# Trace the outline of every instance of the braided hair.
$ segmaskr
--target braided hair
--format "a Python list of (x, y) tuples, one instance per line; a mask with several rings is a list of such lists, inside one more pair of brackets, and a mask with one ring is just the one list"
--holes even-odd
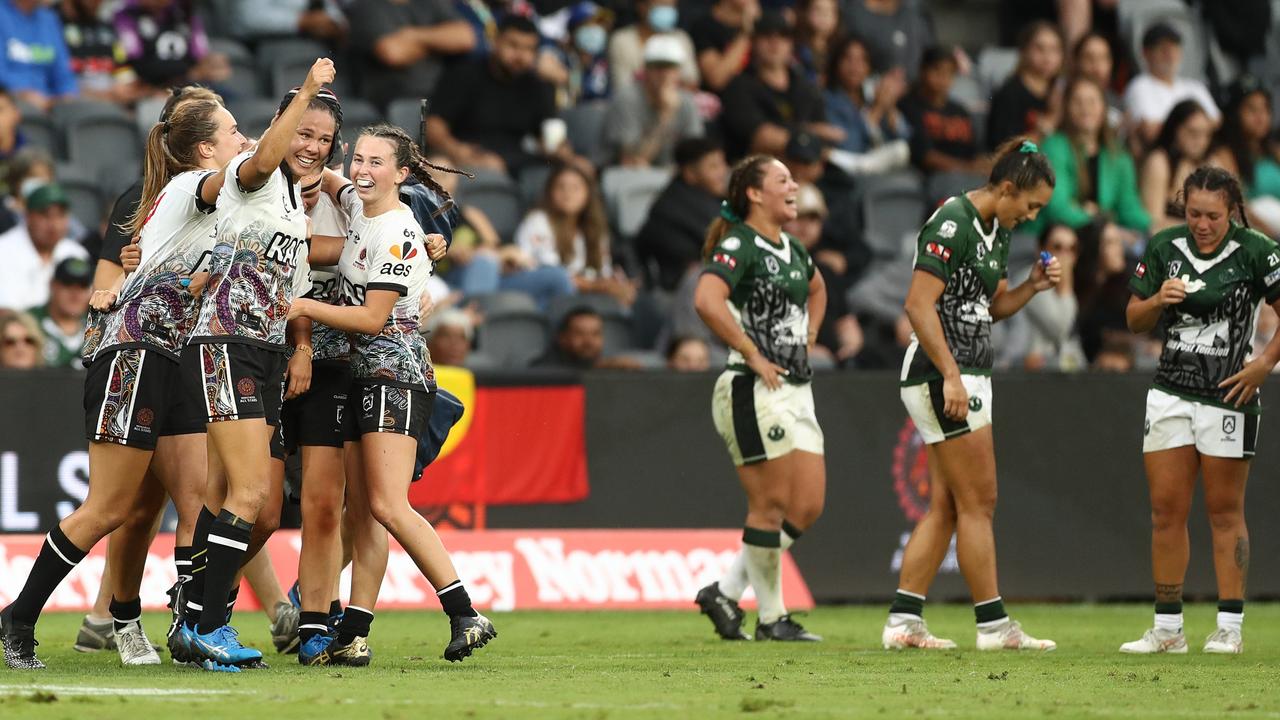
[(402, 129), (395, 125), (383, 122), (363, 128), (359, 135), (379, 138), (388, 141), (394, 147), (394, 161), (397, 167), (409, 168), (410, 176), (426, 186), (440, 198), (440, 206), (431, 217), (437, 217), (453, 206), (452, 196), (433, 177), (432, 170), (461, 175), (468, 178), (474, 178), (473, 174), (450, 167), (434, 164), (428, 161), (412, 138)]
[[(335, 123), (334, 132), (329, 154), (325, 161), (325, 165), (332, 165), (340, 156), (342, 152), (341, 132), (343, 123), (343, 113), (340, 100), (333, 91), (322, 86), (314, 98), (309, 103), (307, 109), (327, 111), (333, 118)], [(301, 87), (294, 87), (285, 94), (277, 108), (276, 118), (283, 114), (297, 93), (301, 91)]]
[(776, 159), (770, 155), (756, 154), (742, 159), (733, 167), (730, 178), (727, 198), (722, 204), (720, 215), (710, 225), (704, 240), (703, 253), (704, 258), (709, 258), (715, 247), (736, 223), (744, 222), (750, 209), (750, 201), (747, 194), (749, 188), (761, 189), (763, 185), (768, 165)]
[(1235, 175), (1220, 167), (1208, 165), (1202, 165), (1188, 175), (1179, 194), (1179, 201), (1177, 205), (1179, 215), (1185, 215), (1187, 199), (1192, 191), (1196, 190), (1222, 193), (1228, 207), (1228, 214), (1237, 218), (1244, 227), (1250, 227), (1245, 210), (1244, 194), (1241, 182)]

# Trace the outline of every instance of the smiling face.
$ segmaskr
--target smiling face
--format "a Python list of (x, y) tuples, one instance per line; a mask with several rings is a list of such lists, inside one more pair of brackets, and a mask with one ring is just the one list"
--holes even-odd
[(1100, 88), (1094, 83), (1081, 80), (1073, 84), (1067, 102), (1067, 111), (1071, 125), (1076, 131), (1089, 137), (1096, 137), (1104, 125), (1106, 117), (1105, 99)]
[(779, 161), (773, 160), (767, 164), (760, 188), (748, 188), (746, 192), (751, 208), (750, 214), (762, 213), (767, 220), (780, 226), (793, 220), (797, 217), (796, 199), (800, 188), (786, 166)]
[(1185, 157), (1195, 162), (1202, 160), (1207, 153), (1212, 139), (1213, 127), (1212, 122), (1204, 112), (1200, 111), (1191, 114), (1178, 129), (1175, 135), (1175, 143), (1180, 153)]
[(337, 126), (333, 116), (327, 109), (308, 109), (304, 114), (297, 128), (286, 156), (285, 160), (292, 174), (296, 177), (312, 175), (319, 171), (329, 156)]
[(356, 192), (366, 206), (376, 204), (390, 194), (398, 196), (398, 187), (407, 177), (410, 170), (406, 167), (399, 167), (396, 162), (396, 146), (388, 139), (366, 135), (362, 135), (357, 141), (352, 157), (350, 176), (356, 188)]
[(1199, 247), (1213, 247), (1225, 237), (1230, 221), (1230, 208), (1226, 194), (1222, 191), (1202, 189), (1193, 189), (1187, 194), (1185, 206), (1185, 220)]
[(1000, 225), (1005, 228), (1012, 230), (1022, 223), (1034, 220), (1038, 213), (1048, 202), (1054, 188), (1043, 182), (1034, 188), (1020, 191), (1010, 182), (1006, 180), (999, 185), (996, 207), (996, 215)]

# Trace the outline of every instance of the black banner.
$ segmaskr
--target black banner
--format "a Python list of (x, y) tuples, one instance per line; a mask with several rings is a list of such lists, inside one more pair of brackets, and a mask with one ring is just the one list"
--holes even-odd
[[(994, 383), (994, 416), (1000, 496), (996, 519), (1001, 589), (1005, 597), (1081, 599), (1137, 598), (1150, 596), (1150, 513), (1140, 447), (1148, 376), (1090, 375), (998, 375)], [(490, 528), (681, 528), (741, 526), (746, 505), (727, 454), (711, 423), (710, 400), (714, 376), (599, 372), (586, 376), (590, 498), (578, 504), (487, 508)], [(825, 514), (792, 550), (818, 601), (883, 600), (895, 590), (898, 557), (914, 522), (927, 505), (927, 473), (922, 445), (906, 419), (894, 375), (878, 373), (819, 375), (815, 383), (816, 409), (826, 437), (828, 488)], [(82, 373), (51, 370), (0, 375), (0, 532), (43, 532), (80, 502), (87, 491), (87, 458), (81, 401)], [(1280, 534), (1265, 521), (1280, 503), (1275, 456), (1280, 425), (1264, 414), (1248, 495), (1252, 553), (1250, 597), (1280, 596)], [(1212, 596), (1215, 592), (1208, 521), (1198, 496), (1190, 521), (1192, 562), (1186, 584), (1188, 596)], [(950, 554), (929, 596), (939, 599), (965, 599), (968, 593)], [(1280, 381), (1270, 382), (1263, 397), (1280, 398)]]

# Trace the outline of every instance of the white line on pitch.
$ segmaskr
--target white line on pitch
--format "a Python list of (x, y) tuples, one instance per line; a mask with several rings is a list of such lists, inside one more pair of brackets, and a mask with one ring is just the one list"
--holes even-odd
[(159, 696), (215, 695), (233, 694), (238, 691), (213, 689), (153, 688), (122, 688), (69, 685), (0, 685), (0, 694), (16, 694), (32, 692), (47, 692), (71, 695), (114, 695)]

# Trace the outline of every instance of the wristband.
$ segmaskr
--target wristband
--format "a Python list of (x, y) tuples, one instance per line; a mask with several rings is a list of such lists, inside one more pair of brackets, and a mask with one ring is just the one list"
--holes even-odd
[(295, 352), (306, 352), (309, 357), (313, 356), (314, 352), (312, 346), (308, 345), (299, 345), (294, 348)]

